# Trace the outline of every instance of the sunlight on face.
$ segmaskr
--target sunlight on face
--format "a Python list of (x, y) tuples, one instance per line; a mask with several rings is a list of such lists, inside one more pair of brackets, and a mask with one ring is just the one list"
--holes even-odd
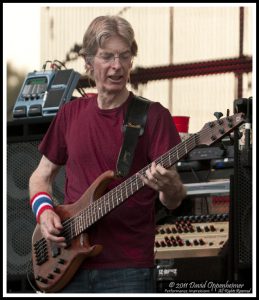
[(104, 42), (103, 48), (99, 48), (93, 60), (94, 78), (96, 82), (96, 86), (99, 91), (104, 90), (112, 92), (118, 92), (122, 90), (126, 87), (132, 65), (132, 57), (129, 45), (127, 44), (125, 40), (117, 36), (113, 36)]

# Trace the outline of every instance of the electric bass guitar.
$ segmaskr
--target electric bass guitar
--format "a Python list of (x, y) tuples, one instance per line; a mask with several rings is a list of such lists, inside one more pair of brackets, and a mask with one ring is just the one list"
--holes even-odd
[[(44, 292), (57, 292), (66, 286), (74, 275), (86, 257), (98, 255), (102, 250), (102, 245), (90, 245), (87, 235), (87, 229), (111, 211), (144, 186), (144, 184), (137, 173), (123, 182), (107, 193), (105, 191), (107, 186), (115, 177), (114, 171), (109, 170), (100, 175), (84, 193), (74, 204), (66, 205), (59, 205), (54, 208), (56, 213), (60, 216), (62, 222), (63, 228), (61, 235), (66, 238), (67, 248), (59, 248), (47, 240), (42, 236), (39, 224), (37, 224), (32, 237), (32, 264), (35, 281), (39, 289)], [(207, 123), (198, 133), (194, 134), (155, 160), (156, 164), (160, 164), (167, 169), (172, 166), (189, 152), (199, 145), (205, 145), (209, 146), (221, 139), (243, 123), (244, 123), (244, 113), (239, 113)], [(146, 170), (152, 165), (150, 164), (138, 172), (138, 173), (144, 175)]]

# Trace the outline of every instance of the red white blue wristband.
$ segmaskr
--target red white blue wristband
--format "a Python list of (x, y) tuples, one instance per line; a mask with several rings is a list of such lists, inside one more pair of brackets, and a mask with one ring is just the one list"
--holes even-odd
[(47, 209), (49, 209), (54, 210), (53, 205), (53, 203), (51, 197), (48, 193), (44, 192), (40, 192), (36, 194), (35, 194), (31, 200), (30, 199), (30, 204), (33, 212), (35, 216), (38, 223), (39, 223), (39, 219), (41, 214)]

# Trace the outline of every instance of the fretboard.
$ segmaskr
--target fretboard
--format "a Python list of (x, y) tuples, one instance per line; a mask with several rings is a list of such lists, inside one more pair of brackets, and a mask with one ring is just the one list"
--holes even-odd
[[(77, 236), (119, 205), (144, 186), (143, 182), (139, 176), (138, 173), (144, 176), (147, 169), (151, 167), (151, 162), (150, 164), (126, 180), (104, 195), (98, 199), (94, 201), (88, 207), (81, 211), (76, 215), (68, 219), (63, 222), (63, 228), (62, 235), (65, 236), (66, 240), (70, 240)], [(184, 141), (180, 143), (176, 146), (155, 160), (155, 164), (160, 164), (167, 169), (174, 165), (178, 161), (199, 144), (198, 139), (198, 135), (194, 134)]]

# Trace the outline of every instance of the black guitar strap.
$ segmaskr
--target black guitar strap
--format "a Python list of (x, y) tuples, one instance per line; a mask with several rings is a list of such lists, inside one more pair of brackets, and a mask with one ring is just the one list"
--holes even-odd
[(122, 129), (124, 136), (124, 140), (118, 157), (117, 164), (117, 175), (123, 177), (127, 176), (130, 170), (133, 159), (136, 146), (138, 141), (138, 137), (144, 133), (144, 129), (147, 117), (148, 108), (151, 103), (151, 101), (142, 97), (138, 96), (138, 97), (134, 95), (132, 100), (129, 104), (127, 111)]

